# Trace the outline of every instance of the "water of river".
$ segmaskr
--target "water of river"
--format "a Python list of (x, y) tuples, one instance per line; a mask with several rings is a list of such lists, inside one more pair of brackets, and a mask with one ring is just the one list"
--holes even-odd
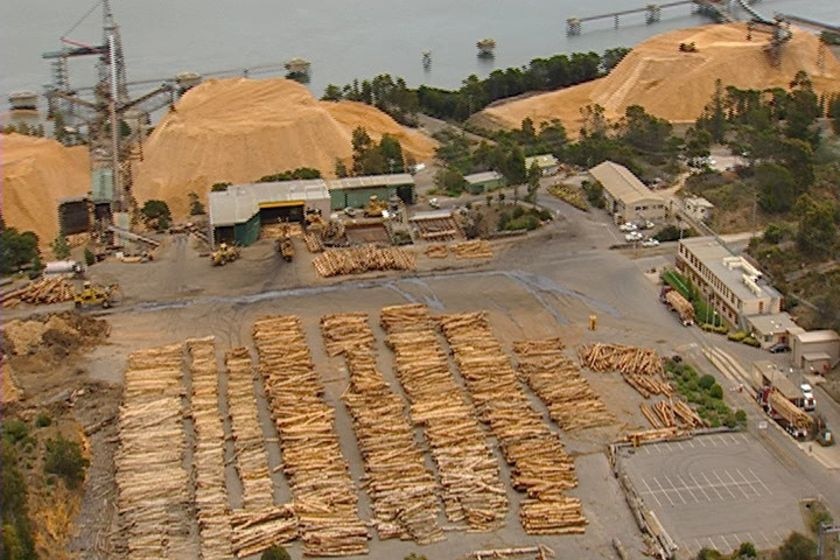
[[(129, 80), (161, 79), (185, 70), (203, 72), (277, 63), (298, 55), (312, 61), (311, 89), (319, 96), (328, 83), (343, 83), (381, 73), (403, 76), (410, 85), (426, 84), (454, 88), (471, 72), (483, 77), (495, 68), (523, 65), (533, 58), (562, 52), (599, 51), (618, 46), (631, 46), (662, 31), (706, 23), (702, 16), (692, 15), (688, 6), (664, 9), (661, 23), (645, 25), (643, 13), (624, 17), (617, 31), (609, 20), (585, 24), (582, 36), (566, 37), (565, 19), (643, 6), (650, 0), (424, 0), (312, 0), (302, 1), (252, 0), (112, 0), (113, 11), (121, 27)], [(49, 65), (40, 57), (42, 51), (59, 49), (59, 40), (93, 4), (93, 0), (5, 0), (0, 3), (0, 95), (20, 89), (40, 90), (50, 79)], [(840, 0), (761, 0), (755, 8), (768, 15), (778, 11), (840, 23)], [(67, 36), (96, 45), (101, 39), (101, 17), (98, 9)], [(93, 60), (86, 58), (71, 63), (71, 83), (77, 87), (93, 84)], [(486, 36), (497, 41), (496, 58), (488, 62), (476, 58), (475, 42)], [(420, 55), (425, 50), (432, 51), (432, 68), (424, 72)]]

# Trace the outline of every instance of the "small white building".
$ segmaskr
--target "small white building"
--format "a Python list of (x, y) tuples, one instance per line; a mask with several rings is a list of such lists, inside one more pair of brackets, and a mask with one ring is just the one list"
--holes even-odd
[(784, 312), (759, 315), (751, 315), (746, 317), (746, 321), (750, 329), (750, 333), (761, 345), (761, 347), (766, 349), (776, 344), (781, 343), (790, 344), (792, 333), (801, 330), (788, 313)]
[(807, 372), (812, 372), (824, 374), (837, 364), (840, 360), (840, 335), (832, 330), (818, 330), (816, 331), (805, 331), (794, 334), (791, 339), (791, 357), (794, 366)]
[(710, 219), (714, 208), (713, 204), (703, 197), (689, 197), (684, 199), (684, 205), (686, 213), (695, 220), (702, 221), (706, 221)]
[(555, 156), (551, 154), (543, 154), (525, 158), (525, 169), (529, 171), (535, 162), (540, 171), (541, 175), (544, 177), (555, 175), (560, 171), (559, 162)]
[(607, 210), (613, 217), (615, 223), (632, 222), (643, 220), (657, 222), (665, 219), (667, 212), (665, 200), (659, 195), (654, 193), (647, 187), (627, 168), (611, 161), (605, 161), (589, 170), (590, 176), (602, 185)]

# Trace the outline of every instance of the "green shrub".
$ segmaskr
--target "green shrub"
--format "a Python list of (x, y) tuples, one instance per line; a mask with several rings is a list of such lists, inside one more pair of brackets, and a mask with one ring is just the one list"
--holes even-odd
[(699, 550), (695, 560), (721, 560), (724, 558), (722, 554), (716, 550), (704, 547)]
[(723, 388), (718, 384), (716, 383), (710, 388), (709, 393), (712, 398), (719, 399), (723, 399)]
[(741, 341), (742, 343), (756, 348), (760, 347), (760, 343), (753, 337), (752, 336), (748, 336)]
[(29, 433), (29, 429), (26, 423), (18, 419), (13, 418), (3, 422), (2, 426), (3, 438), (13, 444), (15, 444), (27, 438)]
[(84, 258), (86, 266), (90, 267), (95, 264), (96, 260), (95, 254), (88, 248), (84, 248)]
[(700, 387), (707, 390), (711, 388), (715, 383), (715, 378), (708, 374), (704, 374), (700, 379), (698, 383)]
[(749, 542), (743, 542), (737, 550), (735, 554), (735, 558), (741, 559), (752, 558), (757, 558), (757, 551), (753, 543)]
[(39, 428), (50, 426), (52, 422), (52, 418), (49, 414), (45, 412), (40, 412), (36, 418), (35, 425)]
[(722, 323), (717, 326), (713, 326), (713, 332), (717, 333), (718, 334), (727, 335), (729, 331), (728, 327), (727, 327)]
[(291, 557), (285, 549), (285, 548), (279, 545), (274, 545), (268, 549), (263, 552), (261, 556), (261, 560), (290, 560)]
[(504, 230), (509, 231), (527, 230), (530, 231), (539, 227), (539, 220), (536, 216), (528, 214), (517, 218), (513, 218), (504, 225)]
[(732, 341), (736, 342), (740, 342), (749, 335), (747, 332), (740, 330), (738, 331), (733, 331), (728, 334), (727, 338)]
[(817, 535), (822, 524), (827, 524), (831, 525), (833, 522), (833, 518), (831, 514), (822, 507), (814, 508), (813, 505), (809, 515), (808, 523), (810, 530)]
[(85, 470), (90, 462), (82, 456), (81, 448), (77, 442), (69, 440), (60, 435), (55, 439), (50, 439), (46, 441), (45, 473), (55, 474), (63, 478), (68, 488), (75, 488), (84, 479)]
[(793, 532), (784, 542), (778, 551), (776, 557), (780, 560), (812, 560), (817, 558), (817, 547), (815, 542), (801, 534), (797, 532)]
[(745, 426), (747, 423), (747, 416), (746, 412), (742, 409), (738, 409), (735, 414), (735, 418), (737, 423), (741, 426)]

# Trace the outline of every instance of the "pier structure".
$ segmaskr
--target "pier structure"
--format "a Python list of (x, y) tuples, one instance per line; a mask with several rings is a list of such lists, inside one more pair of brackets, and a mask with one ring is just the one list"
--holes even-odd
[(572, 36), (580, 35), (583, 29), (583, 24), (587, 22), (609, 19), (613, 20), (615, 29), (619, 29), (621, 17), (636, 14), (644, 14), (647, 25), (660, 22), (663, 9), (684, 6), (691, 6), (693, 10), (708, 16), (717, 21), (731, 21), (729, 14), (716, 0), (674, 0), (659, 4), (648, 4), (642, 7), (582, 17), (571, 17), (567, 19), (567, 35)]

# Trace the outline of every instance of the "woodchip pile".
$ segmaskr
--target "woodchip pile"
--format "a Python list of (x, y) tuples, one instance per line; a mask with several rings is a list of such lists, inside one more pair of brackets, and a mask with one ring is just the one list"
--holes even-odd
[(366, 478), (365, 487), (371, 499), (375, 523), (380, 539), (398, 538), (424, 544), (442, 540), (443, 533), (436, 520), (439, 509), (437, 496), (438, 486), (433, 475), (425, 466), (423, 453), (414, 438), (413, 430), (406, 416), (402, 399), (393, 393), (376, 365), (375, 339), (365, 313), (327, 315), (321, 319), (321, 329), (330, 355), (343, 354), (350, 374), (350, 386), (342, 397), (352, 415), (354, 431), (365, 463)]
[(415, 266), (415, 259), (413, 253), (397, 247), (387, 247), (381, 248), (369, 244), (342, 249), (330, 249), (318, 255), (313, 261), (313, 265), (318, 273), (323, 277), (329, 277), (342, 275), (357, 274), (373, 271), (398, 270), (413, 270)]
[(228, 408), (236, 456), (235, 466), (243, 486), (242, 491), (242, 509), (246, 511), (259, 511), (274, 505), (274, 488), (270, 473), (264, 435), (259, 422), (256, 400), (253, 383), (253, 367), (250, 355), (246, 348), (240, 346), (225, 353), (225, 361), (228, 371)]
[(511, 364), (491, 330), (484, 313), (463, 313), (440, 317), (441, 328), (453, 351), (455, 361), (466, 382), (480, 415), (498, 439), (505, 458), (512, 468), (513, 487), (528, 494), (520, 506), (520, 521), (527, 534), (559, 534), (584, 532), (586, 522), (579, 499), (567, 496), (564, 491), (577, 485), (573, 461), (566, 453), (557, 435), (550, 430), (538, 412), (532, 408), (527, 396), (519, 385)]
[(626, 382), (630, 385), (645, 398), (655, 395), (672, 396), (673, 388), (663, 378), (664, 371), (661, 360), (655, 350), (614, 344), (595, 343), (583, 346), (579, 350), (579, 356), (582, 364), (592, 370), (598, 372), (617, 371), (621, 372)]
[(224, 435), (223, 423), (219, 408), (218, 376), (214, 340), (212, 337), (204, 339), (188, 340), (187, 345), (191, 360), (190, 365), (192, 394), (190, 404), (190, 411), (195, 434), (192, 465), (195, 484), (195, 501), (200, 540), (200, 551), (202, 560), (229, 560), (232, 555), (228, 494), (225, 482)]
[(397, 375), (411, 403), (410, 414), (413, 424), (422, 426), (439, 474), (442, 501), (447, 518), (453, 522), (466, 522), (469, 531), (491, 531), (503, 526), (508, 508), (506, 493), (500, 477), (500, 468), (490, 449), (473, 409), (460, 386), (455, 381), (425, 306), (419, 305), (385, 307), (382, 311), (381, 322), (388, 334), (387, 343), (394, 352)]
[(687, 405), (684, 401), (677, 399), (662, 400), (651, 406), (645, 403), (640, 403), (640, 409), (642, 413), (654, 428), (674, 427), (678, 427), (690, 429), (697, 428), (708, 427), (708, 423), (701, 419), (699, 415)]
[(32, 282), (21, 288), (4, 294), (0, 299), (3, 307), (13, 307), (22, 302), (33, 304), (48, 304), (64, 302), (73, 300), (75, 292), (72, 282), (62, 277), (45, 278)]
[(472, 240), (454, 244), (450, 248), (458, 259), (489, 259), (493, 257), (492, 250), (489, 243), (485, 240)]
[(183, 423), (181, 369), (183, 358), (183, 345), (173, 345), (131, 353), (125, 374), (123, 400), (119, 414), (119, 446), (114, 457), (120, 537), (125, 539), (126, 557), (141, 560), (145, 559), (182, 558), (190, 555), (189, 534), (189, 476), (183, 464), (186, 444)]
[(264, 382), (272, 415), (278, 432), (283, 458), (283, 469), (288, 478), (293, 498), (305, 555), (312, 556), (358, 555), (367, 553), (368, 530), (359, 517), (356, 491), (340, 447), (334, 424), (334, 410), (323, 401), (323, 387), (315, 371), (299, 319), (293, 316), (279, 316), (260, 320), (253, 325), (253, 337), (260, 357), (259, 370)]
[(433, 244), (426, 247), (424, 253), (427, 257), (437, 259), (445, 259), (448, 255), (448, 247), (444, 244)]
[(520, 341), (514, 343), (514, 350), (517, 356), (517, 369), (520, 376), (547, 406), (550, 416), (562, 429), (570, 431), (613, 424), (616, 420), (580, 372), (578, 367), (574, 362), (563, 355), (563, 342), (557, 338), (540, 340)]

